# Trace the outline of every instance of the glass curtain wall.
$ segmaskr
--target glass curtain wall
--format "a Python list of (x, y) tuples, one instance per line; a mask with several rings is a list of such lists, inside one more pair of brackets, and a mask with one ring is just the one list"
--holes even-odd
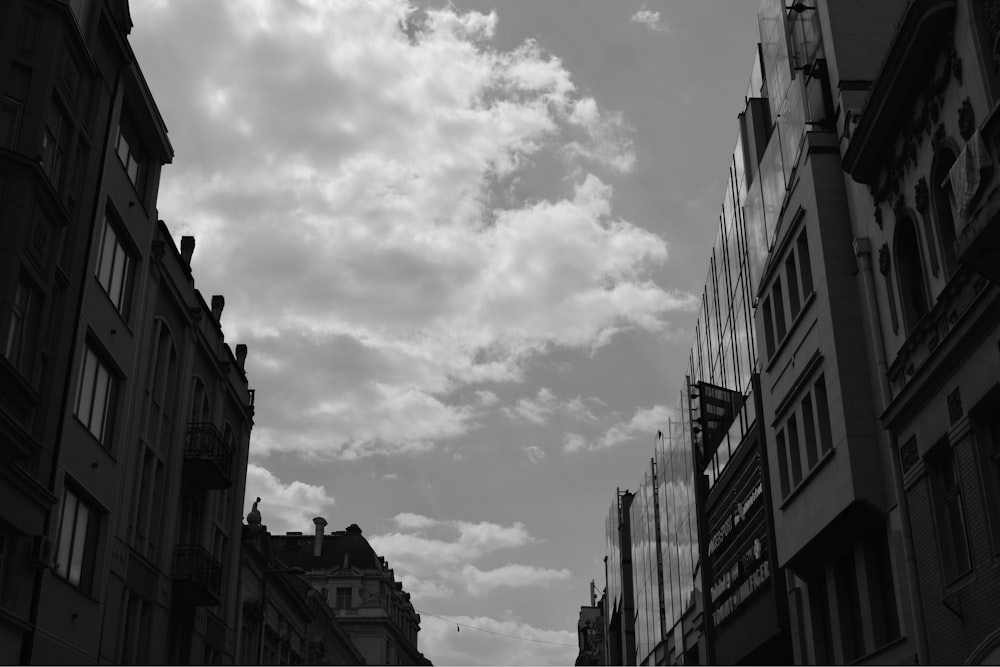
[[(799, 10), (788, 10), (783, 0), (763, 0), (758, 16), (760, 41), (746, 91), (748, 114), (750, 98), (765, 98), (773, 121), (762, 155), (741, 130), (730, 160), (716, 237), (712, 248), (688, 363), (688, 373), (681, 383), (679, 395), (655, 448), (656, 476), (647, 474), (635, 497), (629, 519), (632, 531), (633, 586), (636, 608), (635, 623), (638, 661), (648, 660), (663, 636), (659, 622), (660, 599), (662, 595), (667, 632), (671, 631), (700, 592), (698, 569), (698, 536), (693, 483), (695, 472), (688, 401), (694, 385), (700, 380), (744, 393), (744, 406), (705, 471), (711, 489), (753, 424), (752, 374), (758, 367), (758, 343), (753, 323), (759, 282), (777, 238), (787, 188), (792, 180), (807, 126), (816, 108), (810, 69), (824, 54), (814, 0), (798, 3)], [(622, 590), (618, 530), (619, 501), (616, 496), (608, 520), (608, 612), (620, 607)], [(661, 534), (659, 545), (655, 536), (654, 484)], [(664, 586), (660, 590), (657, 577), (661, 563)]]

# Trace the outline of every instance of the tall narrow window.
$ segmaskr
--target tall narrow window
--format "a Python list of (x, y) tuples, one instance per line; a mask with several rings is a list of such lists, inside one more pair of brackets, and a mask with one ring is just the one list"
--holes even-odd
[(820, 375), (814, 385), (814, 394), (816, 403), (817, 417), (817, 422), (821, 451), (825, 453), (832, 449), (833, 443), (832, 437), (830, 416), (827, 393), (824, 376)]
[(934, 157), (931, 174), (931, 196), (935, 221), (941, 245), (942, 254), (946, 275), (950, 276), (956, 269), (958, 264), (955, 253), (956, 232), (951, 202), (951, 188), (947, 178), (956, 158), (955, 153), (948, 147), (943, 147)]
[(811, 394), (807, 394), (801, 402), (801, 407), (803, 422), (803, 434), (804, 446), (806, 454), (807, 468), (811, 469), (817, 464), (816, 437), (816, 430), (812, 402), (813, 398)]
[(95, 352), (89, 346), (85, 352), (80, 377), (75, 408), (75, 413), (78, 418), (97, 439), (107, 446), (111, 439), (117, 380)]
[(778, 342), (782, 341), (787, 333), (784, 309), (784, 297), (780, 278), (776, 278), (774, 286), (772, 291), (774, 312), (776, 337)]
[(142, 190), (145, 177), (146, 159), (145, 153), (134, 126), (128, 117), (123, 114), (116, 136), (116, 151), (129, 178), (138, 191)]
[(30, 80), (30, 69), (13, 62), (8, 73), (7, 85), (0, 100), (0, 147), (16, 150), (18, 143), (25, 99), (28, 91)]
[(935, 448), (928, 461), (929, 466), (932, 471), (932, 483), (935, 493), (938, 536), (946, 582), (952, 581), (964, 574), (971, 568), (971, 564), (963, 499), (954, 450), (946, 441)]
[(96, 273), (100, 283), (116, 308), (123, 316), (127, 317), (132, 281), (132, 261), (128, 253), (125, 249), (113, 224), (106, 213), (104, 218), (103, 229)]
[(790, 456), (791, 478), (793, 488), (801, 482), (802, 476), (802, 470), (798, 428), (797, 427), (797, 417), (794, 414), (789, 417), (786, 428), (787, 434), (787, 440)]
[(66, 579), (71, 583), (89, 590), (92, 577), (93, 563), (93, 554), (96, 541), (97, 514), (75, 493), (67, 487), (64, 491), (55, 567), (55, 573)]
[(778, 457), (779, 471), (779, 479), (782, 497), (787, 496), (789, 492), (788, 467), (785, 432), (782, 430), (776, 436), (776, 441)]
[(977, 439), (979, 445), (983, 484), (987, 502), (988, 515), (991, 526), (994, 554), (1000, 554), (1000, 417), (995, 408), (989, 412), (988, 422), (985, 429), (977, 429)]
[(801, 306), (798, 281), (798, 275), (794, 253), (790, 252), (785, 264), (785, 272), (786, 282), (788, 286), (788, 293), (790, 313), (792, 320), (797, 316)]
[(770, 298), (766, 298), (763, 304), (762, 310), (764, 323), (766, 352), (769, 359), (773, 355), (775, 347), (775, 340), (773, 324), (773, 311)]
[(41, 146), (41, 164), (56, 190), (61, 192), (65, 173), (65, 165), (72, 128), (66, 113), (59, 102), (53, 99), (50, 104)]
[(336, 609), (350, 609), (352, 606), (352, 589), (349, 587), (338, 587), (336, 590)]
[(921, 318), (926, 314), (928, 307), (922, 259), (916, 227), (910, 218), (905, 217), (897, 219), (895, 235), (895, 251), (900, 295), (903, 308), (904, 318), (908, 332), (912, 332)]
[(13, 366), (18, 369), (26, 379), (30, 379), (35, 350), (41, 298), (39, 292), (30, 279), (22, 275), (17, 286), (10, 310), (6, 339), (4, 345), (4, 355)]
[(813, 292), (813, 281), (807, 235), (804, 230), (799, 236), (797, 242), (798, 261), (800, 270), (802, 294), (804, 298)]

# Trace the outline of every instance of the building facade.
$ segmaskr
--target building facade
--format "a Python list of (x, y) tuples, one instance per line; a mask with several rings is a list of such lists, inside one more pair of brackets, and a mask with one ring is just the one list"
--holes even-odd
[(234, 659), (240, 519), (254, 400), (244, 372), (245, 346), (232, 352), (221, 331), (222, 297), (207, 304), (195, 288), (189, 264), (194, 240), (186, 236), (179, 251), (155, 210), (160, 170), (173, 156), (164, 125), (127, 40), (131, 25), (127, 1), (73, 2), (14, 0), (0, 6), (0, 217), (4, 231), (0, 244), (0, 327), (4, 333), (0, 367), (0, 453), (0, 660), (13, 663), (231, 663)]
[(1000, 8), (996, 3), (958, 0), (950, 2), (909, 2), (904, 8), (866, 100), (843, 131), (841, 144), (853, 206), (852, 227), (867, 314), (869, 347), (877, 372), (883, 438), (896, 466), (900, 506), (907, 505), (914, 622), (920, 624), (921, 657), (932, 663), (992, 664), (1000, 660), (1000, 435), (996, 416), (1000, 391), (1000, 286), (997, 207), (998, 114)]
[(420, 617), (414, 608), (409, 595), (395, 579), (394, 573), (384, 558), (376, 554), (355, 523), (340, 531), (325, 533), (326, 520), (318, 516), (314, 521), (315, 531), (313, 536), (291, 533), (271, 536), (274, 557), (286, 566), (303, 570), (305, 580), (322, 595), (333, 611), (337, 620), (368, 664), (431, 665), (418, 649)]
[(253, 665), (354, 665), (367, 664), (365, 659), (336, 617), (325, 596), (303, 578), (305, 571), (298, 567), (289, 567), (277, 558), (271, 536), (261, 522), (261, 516), (256, 502), (243, 527), (239, 588), (239, 618), (240, 635), (236, 664)]
[[(997, 222), (1000, 146), (997, 106), (1000, 76), (1000, 3), (972, 0), (915, 0), (869, 3), (763, 1), (759, 14), (760, 43), (746, 96), (687, 371), (672, 421), (662, 427), (655, 460), (631, 503), (637, 663), (793, 661), (800, 664), (987, 663), (1000, 656), (1000, 464), (996, 413), (1000, 403), (1000, 226)], [(608, 592), (621, 591), (625, 572), (609, 538)], [(693, 543), (693, 600), (685, 600), (685, 566), (671, 556)], [(676, 475), (670, 469), (675, 457), (684, 462)], [(688, 515), (691, 528), (677, 533)]]

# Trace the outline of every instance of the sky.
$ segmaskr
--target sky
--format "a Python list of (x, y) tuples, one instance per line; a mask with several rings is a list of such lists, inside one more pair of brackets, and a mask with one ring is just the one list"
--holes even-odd
[(506, 0), (131, 0), (133, 49), (169, 130), (176, 157), (162, 174), (157, 211), (175, 236), (195, 235), (194, 276), (202, 295), (224, 294), (226, 342), (248, 344), (247, 375), (256, 397), (244, 514), (256, 496), (270, 532), (312, 531), (314, 516), (324, 516), (334, 531), (355, 523), (390, 565), (422, 616), (418, 648), (437, 665), (572, 664), (577, 654), (576, 623), (592, 579), (603, 589), (604, 522), (617, 489), (637, 487), (680, 388), (743, 101), (757, 40), (756, 1)]

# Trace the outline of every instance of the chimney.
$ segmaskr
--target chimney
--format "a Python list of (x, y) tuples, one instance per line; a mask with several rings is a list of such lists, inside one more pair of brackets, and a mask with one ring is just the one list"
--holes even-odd
[(190, 267), (192, 257), (195, 245), (195, 238), (192, 236), (182, 236), (181, 241), (181, 255), (183, 260), (188, 267)]
[(247, 354), (247, 344), (236, 344), (235, 355), (239, 367), (241, 371), (245, 371), (245, 362)]
[(212, 315), (216, 322), (221, 323), (221, 315), (224, 308), (225, 300), (223, 295), (213, 295), (211, 298), (211, 309)]
[(324, 537), (324, 531), (328, 522), (323, 517), (317, 517), (313, 519), (315, 526), (315, 534), (313, 556), (317, 558), (321, 556)]

